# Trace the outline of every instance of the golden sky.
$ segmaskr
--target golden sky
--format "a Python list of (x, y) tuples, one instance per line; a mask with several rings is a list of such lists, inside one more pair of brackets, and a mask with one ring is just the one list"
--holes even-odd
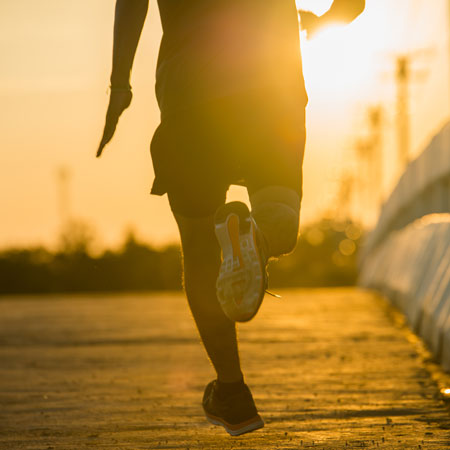
[[(100, 160), (93, 158), (101, 133), (108, 99), (106, 94), (110, 70), (114, 2), (110, 0), (3, 0), (0, 4), (0, 52), (2, 59), (0, 78), (1, 119), (0, 124), (1, 163), (0, 168), (0, 247), (45, 243), (53, 246), (60, 226), (57, 174), (59, 167), (69, 168), (68, 207), (70, 215), (90, 223), (95, 229), (100, 245), (114, 245), (121, 241), (125, 229), (132, 227), (143, 240), (159, 245), (176, 239), (177, 233), (166, 199), (149, 195), (153, 175), (148, 146), (159, 119), (154, 92), (154, 73), (161, 31), (155, 1), (152, 2), (135, 62), (132, 80), (134, 95), (133, 103), (120, 122), (116, 136)], [(354, 143), (366, 134), (367, 108), (371, 105), (381, 105), (384, 112), (383, 140), (384, 174), (383, 191), (387, 193), (395, 181), (395, 59), (398, 54), (409, 53), (413, 55), (413, 74), (410, 91), (411, 145), (412, 154), (416, 156), (449, 117), (449, 23), (448, 0), (367, 0), (366, 12), (350, 26), (326, 31), (310, 41), (302, 40), (303, 65), (310, 102), (307, 111), (307, 144), (304, 171), (305, 177), (302, 216), (304, 223), (313, 220), (327, 210), (335, 197), (340, 173), (354, 168)], [(297, 3), (318, 13), (325, 10), (331, 1), (310, 0)]]

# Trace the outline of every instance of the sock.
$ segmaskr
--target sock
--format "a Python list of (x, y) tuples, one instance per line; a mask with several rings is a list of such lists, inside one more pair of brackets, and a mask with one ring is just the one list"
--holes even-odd
[(244, 378), (236, 382), (226, 383), (219, 380), (217, 380), (217, 393), (219, 398), (224, 398), (240, 392), (245, 388)]

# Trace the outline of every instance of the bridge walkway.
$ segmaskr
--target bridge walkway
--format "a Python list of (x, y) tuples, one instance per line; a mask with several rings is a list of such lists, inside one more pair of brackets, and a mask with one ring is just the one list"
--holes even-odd
[(409, 332), (402, 319), (384, 300), (370, 292), (350, 288), (282, 291), (283, 300), (266, 299), (258, 316), (251, 322), (240, 327), (241, 353), (246, 376), (266, 425), (264, 429), (233, 439), (220, 428), (211, 426), (204, 420), (200, 404), (204, 386), (213, 377), (181, 293), (173, 293), (0, 298), (0, 449), (161, 449), (324, 449), (331, 450), (365, 448), (376, 449), (450, 449), (450, 412), (438, 389), (449, 380), (430, 360), (419, 339)]

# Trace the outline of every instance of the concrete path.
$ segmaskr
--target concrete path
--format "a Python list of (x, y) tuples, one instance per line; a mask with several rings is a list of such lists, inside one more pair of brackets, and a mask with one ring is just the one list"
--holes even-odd
[(418, 341), (395, 318), (395, 314), (375, 295), (354, 289), (283, 291), (283, 301), (267, 297), (256, 320), (240, 327), (243, 367), (267, 427), (236, 439), (229, 437), (221, 428), (211, 426), (204, 420), (200, 404), (203, 388), (213, 375), (199, 342), (182, 294), (97, 295), (0, 299), (0, 448), (5, 450), (26, 449), (206, 449), (375, 449), (450, 449), (450, 414), (428, 369)]

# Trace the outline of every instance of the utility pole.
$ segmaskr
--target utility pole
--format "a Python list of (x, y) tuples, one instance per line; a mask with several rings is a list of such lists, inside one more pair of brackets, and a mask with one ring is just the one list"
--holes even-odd
[(409, 162), (411, 158), (410, 139), (410, 85), (412, 78), (421, 80), (426, 75), (426, 71), (412, 71), (411, 67), (413, 59), (429, 55), (433, 49), (419, 49), (411, 53), (397, 55), (395, 61), (396, 65), (395, 76), (397, 91), (396, 111), (397, 145), (397, 150), (398, 172), (402, 173)]
[(378, 214), (378, 209), (381, 205), (383, 184), (384, 177), (383, 168), (382, 131), (383, 123), (383, 112), (381, 106), (373, 106), (368, 108), (367, 112), (368, 128), (369, 133), (367, 137), (359, 139), (356, 145), (356, 152), (359, 163), (358, 172), (356, 176), (359, 186), (361, 208), (365, 209), (368, 214), (370, 221), (375, 220)]
[(448, 0), (448, 53), (447, 51), (448, 57), (448, 74), (449, 78), (448, 82), (449, 90), (448, 96), (449, 95), (448, 99), (449, 101), (449, 116), (450, 114), (450, 0)]
[(383, 190), (384, 173), (383, 172), (383, 145), (382, 138), (383, 116), (382, 106), (375, 106), (370, 108), (368, 112), (369, 118), (370, 135), (369, 140), (371, 149), (370, 156), (371, 179), (372, 201), (377, 208), (381, 206)]
[(354, 178), (352, 174), (348, 173), (343, 173), (341, 176), (337, 196), (337, 201), (336, 205), (338, 205), (335, 216), (338, 220), (343, 222), (348, 221), (351, 217), (352, 203), (354, 188)]
[(397, 129), (398, 151), (398, 162), (402, 172), (410, 161), (410, 141), (409, 118), (409, 92), (410, 70), (410, 56), (405, 55), (397, 56), (396, 65), (397, 102)]
[(60, 220), (60, 225), (61, 231), (68, 224), (70, 217), (69, 190), (70, 170), (63, 166), (58, 169), (57, 174), (58, 205)]

